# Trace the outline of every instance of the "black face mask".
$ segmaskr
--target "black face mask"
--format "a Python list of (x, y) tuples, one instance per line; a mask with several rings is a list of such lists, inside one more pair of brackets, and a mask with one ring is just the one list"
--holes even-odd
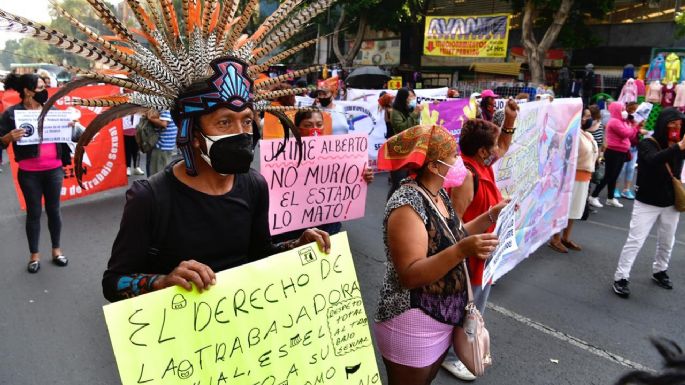
[(206, 144), (208, 148), (209, 156), (203, 153), (201, 156), (217, 173), (225, 175), (230, 174), (248, 173), (249, 169), (254, 157), (253, 135), (245, 133), (224, 137), (214, 140), (203, 134)]
[(330, 98), (320, 98), (318, 99), (322, 107), (327, 107), (331, 104), (332, 100), (332, 98), (328, 97)]
[(33, 98), (34, 100), (42, 105), (48, 100), (49, 96), (48, 95), (48, 91), (46, 90), (42, 90), (44, 91), (36, 92), (33, 96)]

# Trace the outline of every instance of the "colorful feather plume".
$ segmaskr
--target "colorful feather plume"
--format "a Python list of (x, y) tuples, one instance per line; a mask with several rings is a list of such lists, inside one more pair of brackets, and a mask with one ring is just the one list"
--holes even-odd
[[(85, 41), (0, 9), (0, 30), (23, 33), (64, 51), (87, 59), (98, 68), (106, 68), (127, 74), (125, 79), (99, 73), (92, 69), (84, 69), (66, 65), (67, 70), (78, 78), (60, 90), (48, 102), (40, 118), (39, 131), (48, 108), (60, 98), (78, 88), (97, 83), (106, 83), (127, 89), (127, 93), (104, 98), (83, 99), (73, 98), (73, 104), (94, 107), (109, 107), (105, 112), (97, 116), (86, 129), (77, 146), (75, 164), (79, 182), (83, 171), (81, 167), (84, 148), (101, 128), (113, 119), (153, 109), (174, 109), (180, 94), (189, 86), (213, 73), (210, 64), (216, 58), (229, 55), (248, 65), (242, 67), (251, 84), (260, 73), (277, 63), (314, 44), (315, 40), (306, 41), (281, 52), (276, 49), (308, 24), (313, 18), (329, 7), (336, 0), (313, 0), (304, 4), (303, 0), (285, 0), (250, 36), (245, 29), (258, 8), (260, 0), (246, 0), (241, 10), (241, 0), (182, 0), (182, 15), (177, 15), (172, 0), (125, 0), (137, 24), (129, 27), (116, 17), (104, 0), (86, 0), (100, 20), (114, 35), (108, 36), (91, 28), (62, 8), (57, 3), (53, 4), (59, 15), (87, 37)], [(281, 97), (306, 92), (303, 88), (275, 91), (268, 90), (273, 85), (320, 70), (319, 65), (261, 82), (249, 94), (256, 110), (272, 113), (282, 120), (286, 138), (292, 134), (300, 144), (299, 136), (284, 112), (294, 110), (318, 110), (313, 108), (271, 106), (268, 101)]]

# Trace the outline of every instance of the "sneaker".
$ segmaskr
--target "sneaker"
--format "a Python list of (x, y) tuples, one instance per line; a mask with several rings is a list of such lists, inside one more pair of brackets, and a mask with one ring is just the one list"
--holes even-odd
[(592, 206), (596, 208), (602, 208), (603, 206), (600, 202), (599, 198), (597, 197), (592, 197), (592, 196), (588, 198), (588, 203)]
[(465, 366), (462, 362), (458, 360), (454, 361), (445, 360), (442, 364), (443, 369), (444, 368), (454, 376), (459, 379), (465, 381), (474, 381), (477, 377), (471, 373)]
[(656, 284), (665, 289), (671, 290), (673, 287), (672, 283), (669, 277), (666, 272), (667, 271), (660, 271), (662, 272), (654, 273), (652, 277)]
[(129, 167), (127, 167), (126, 171), (126, 175), (129, 176), (131, 176), (131, 168)]
[(621, 279), (619, 280), (614, 282), (613, 285), (613, 291), (619, 296), (623, 298), (628, 298), (630, 294), (630, 290), (628, 286), (629, 285), (629, 281), (625, 279)]
[(619, 189), (615, 189), (614, 192), (614, 199), (620, 199), (621, 197), (621, 191), (620, 193)]
[(619, 208), (623, 208), (623, 205), (615, 198), (613, 199), (609, 199), (605, 202), (606, 206), (616, 207)]
[(136, 175), (144, 175), (145, 173), (140, 167), (136, 167), (133, 172), (135, 176)]
[(635, 198), (635, 194), (630, 190), (624, 190), (621, 195), (622, 197), (630, 200), (634, 200)]

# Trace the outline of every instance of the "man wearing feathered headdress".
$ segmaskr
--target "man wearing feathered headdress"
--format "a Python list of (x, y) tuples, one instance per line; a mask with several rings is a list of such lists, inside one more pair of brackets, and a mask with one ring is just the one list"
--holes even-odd
[(275, 98), (302, 93), (302, 89), (267, 91), (275, 84), (319, 70), (316, 66), (255, 84), (254, 80), (265, 68), (316, 42), (308, 41), (269, 58), (264, 57), (289, 39), (314, 17), (329, 7), (335, 0), (317, 0), (300, 7), (301, 0), (287, 0), (249, 36), (242, 33), (259, 2), (248, 0), (241, 13), (237, 13), (240, 1), (184, 0), (182, 23), (178, 22), (171, 0), (150, 1), (147, 9), (137, 0), (127, 0), (140, 26), (149, 48), (136, 41), (126, 27), (111, 13), (102, 0), (87, 0), (98, 15), (125, 45), (112, 44), (60, 8), (59, 13), (90, 38), (88, 43), (0, 10), (0, 29), (28, 33), (53, 45), (113, 69), (128, 72), (128, 79), (120, 79), (73, 67), (68, 68), (82, 77), (67, 85), (45, 103), (40, 121), (57, 99), (82, 86), (100, 82), (117, 85), (132, 91), (115, 97), (75, 101), (78, 105), (110, 107), (87, 127), (77, 146), (74, 163), (79, 181), (82, 175), (81, 163), (85, 147), (99, 130), (111, 120), (150, 109), (169, 110), (178, 128), (177, 143), (184, 161), (173, 163), (147, 181), (137, 181), (127, 192), (127, 201), (110, 260), (102, 281), (105, 297), (112, 301), (175, 285), (191, 290), (193, 285), (202, 291), (214, 283), (214, 272), (234, 267), (315, 240), (325, 252), (331, 246), (327, 233), (317, 229), (309, 229), (298, 239), (276, 245), (272, 244), (268, 224), (268, 188), (262, 176), (250, 168), (256, 143), (261, 138), (255, 112), (262, 111), (273, 113), (282, 120), (286, 141), (291, 131), (300, 143), (299, 135), (283, 112), (297, 107), (270, 106), (269, 101)]

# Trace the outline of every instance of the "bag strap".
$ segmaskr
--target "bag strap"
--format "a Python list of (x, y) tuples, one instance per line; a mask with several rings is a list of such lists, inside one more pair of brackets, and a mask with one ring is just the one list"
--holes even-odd
[[(665, 165), (670, 175), (673, 179), (676, 179), (668, 162), (665, 162)], [(647, 138), (652, 141), (656, 144), (660, 152), (662, 149), (658, 141), (652, 137)]]
[(171, 201), (170, 184), (164, 170), (151, 176), (148, 180), (149, 185), (153, 193), (153, 197), (155, 202), (155, 207), (152, 230), (152, 241), (148, 251), (148, 255), (155, 257), (159, 255), (161, 244), (168, 230), (169, 216), (171, 208)]
[[(437, 206), (424, 190), (416, 184), (408, 184), (423, 195), (436, 212), (438, 217), (440, 218), (440, 222), (445, 229), (449, 235), (454, 245), (456, 245), (458, 242), (447, 222), (443, 215), (440, 212)], [(469, 276), (468, 267), (464, 259), (462, 262), (466, 278), (468, 298), (468, 302), (471, 304), (474, 302), (472, 289)]]

